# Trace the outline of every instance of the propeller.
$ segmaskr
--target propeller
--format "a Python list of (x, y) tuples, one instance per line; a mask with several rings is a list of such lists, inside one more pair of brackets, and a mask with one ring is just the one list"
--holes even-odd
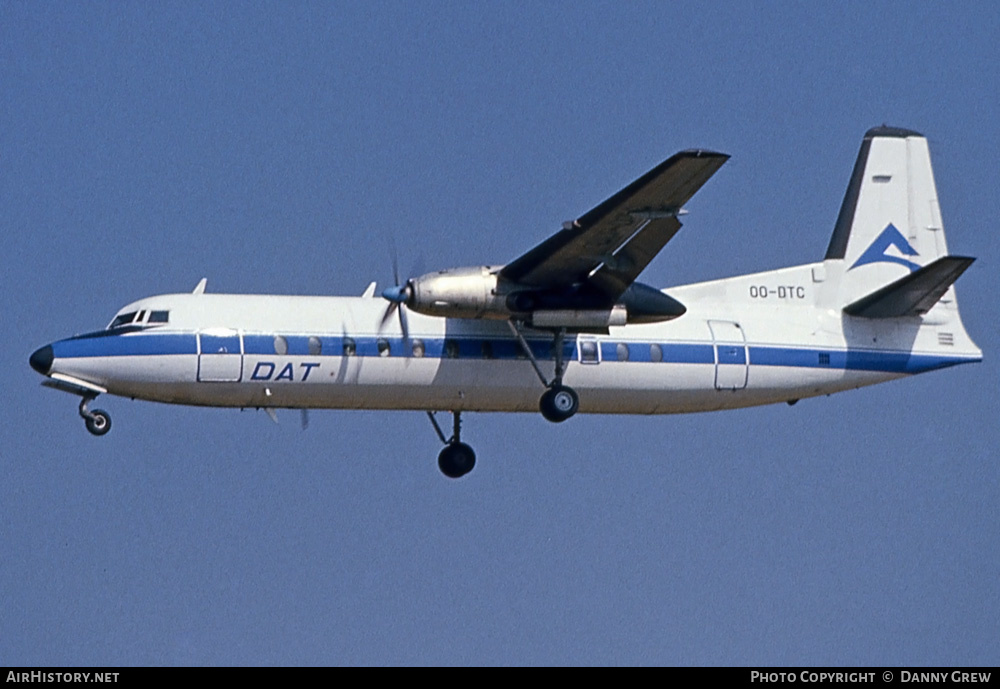
[(392, 317), (394, 312), (398, 314), (398, 318), (405, 348), (408, 350), (410, 346), (409, 337), (408, 319), (406, 313), (405, 304), (412, 297), (413, 289), (410, 280), (400, 283), (398, 264), (395, 248), (392, 248), (392, 264), (394, 285), (382, 290), (382, 297), (389, 302), (382, 316), (378, 329), (380, 333)]

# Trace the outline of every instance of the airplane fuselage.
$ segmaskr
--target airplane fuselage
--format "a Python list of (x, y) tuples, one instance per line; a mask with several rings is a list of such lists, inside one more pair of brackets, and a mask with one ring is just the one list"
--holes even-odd
[[(410, 312), (407, 338), (393, 321), (379, 332), (385, 301), (371, 297), (324, 297), (206, 294), (174, 294), (147, 298), (124, 307), (120, 314), (168, 312), (168, 323), (138, 323), (54, 342), (49, 375), (85, 381), (120, 396), (171, 403), (246, 408), (411, 409), (422, 410), (535, 412), (543, 387), (505, 321), (433, 318)], [(664, 414), (717, 410), (796, 400), (876, 383), (911, 374), (982, 359), (957, 319), (944, 318), (939, 327), (928, 327), (925, 319), (900, 319), (893, 328), (822, 307), (828, 297), (819, 273), (838, 268), (817, 264), (675, 288), (669, 294), (695, 307), (673, 321), (610, 328), (607, 334), (576, 334), (564, 340), (565, 382), (580, 393), (580, 413)], [(525, 333), (536, 358), (544, 368), (554, 361), (550, 332)]]

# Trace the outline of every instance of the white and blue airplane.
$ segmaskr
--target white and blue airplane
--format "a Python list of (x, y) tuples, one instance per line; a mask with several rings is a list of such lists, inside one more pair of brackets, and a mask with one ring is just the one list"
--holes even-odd
[[(663, 414), (717, 410), (796, 401), (982, 359), (982, 353), (962, 327), (953, 284), (975, 259), (948, 254), (926, 138), (913, 131), (882, 126), (865, 135), (825, 257), (816, 263), (660, 290), (635, 279), (679, 229), (683, 206), (729, 157), (706, 149), (679, 152), (509, 264), (447, 269), (412, 278), (375, 294), (375, 282), (359, 297), (206, 294), (204, 278), (191, 293), (148, 297), (123, 307), (104, 330), (63, 339), (41, 347), (30, 356), (30, 365), (47, 379), (42, 384), (81, 396), (79, 411), (92, 435), (110, 431), (110, 415), (89, 405), (101, 393), (176, 404), (265, 409), (274, 419), (274, 408), (425, 410), (443, 444), (438, 467), (450, 478), (466, 475), (475, 465), (475, 453), (460, 437), (461, 412), (540, 412), (548, 420), (561, 423), (576, 413)], [(435, 418), (437, 410), (453, 413), (453, 433), (447, 438)]]

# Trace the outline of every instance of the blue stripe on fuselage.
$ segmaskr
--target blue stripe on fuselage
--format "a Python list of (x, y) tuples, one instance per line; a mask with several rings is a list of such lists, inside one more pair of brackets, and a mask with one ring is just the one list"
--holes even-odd
[(965, 363), (978, 362), (980, 358), (911, 353), (898, 351), (850, 349), (844, 350), (764, 346), (750, 346), (750, 364), (756, 365), (874, 371), (901, 373), (918, 373)]
[[(752, 344), (749, 348), (749, 364), (756, 366), (774, 366), (872, 371), (899, 373), (917, 373), (981, 360), (977, 358), (881, 350), (800, 348)], [(195, 333), (144, 332), (114, 333), (99, 337), (92, 334), (57, 341), (52, 345), (55, 358), (176, 355), (198, 353)], [(424, 358), (452, 358), (470, 360), (509, 360), (524, 358), (519, 346), (510, 338), (466, 338), (413, 338), (410, 345), (418, 340), (424, 344)], [(370, 357), (380, 356), (378, 340), (389, 342), (391, 356), (397, 356), (405, 350), (402, 338), (314, 336), (321, 341), (321, 356), (342, 356), (345, 339), (354, 340), (355, 356)], [(693, 343), (659, 343), (663, 363), (715, 364), (714, 345)], [(275, 336), (271, 334), (244, 334), (244, 352), (248, 355), (275, 356)], [(308, 335), (284, 335), (290, 356), (310, 356)], [(629, 362), (651, 362), (650, 342), (621, 343), (627, 347)], [(532, 351), (539, 360), (553, 360), (550, 340), (529, 340)], [(618, 361), (617, 341), (602, 340), (600, 344), (603, 361)], [(744, 364), (743, 349), (740, 345), (730, 359), (723, 357), (719, 363)], [(575, 360), (575, 341), (569, 337), (564, 346), (566, 360)]]

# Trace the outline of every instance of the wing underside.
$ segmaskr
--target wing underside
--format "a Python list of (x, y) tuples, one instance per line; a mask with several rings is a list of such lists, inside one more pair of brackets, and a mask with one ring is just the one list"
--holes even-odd
[(587, 283), (590, 287), (612, 299), (617, 299), (680, 228), (679, 213), (683, 205), (728, 159), (729, 155), (703, 150), (691, 150), (677, 153), (576, 220), (566, 224), (562, 230), (504, 267), (500, 273), (500, 277), (531, 287), (557, 289)]

